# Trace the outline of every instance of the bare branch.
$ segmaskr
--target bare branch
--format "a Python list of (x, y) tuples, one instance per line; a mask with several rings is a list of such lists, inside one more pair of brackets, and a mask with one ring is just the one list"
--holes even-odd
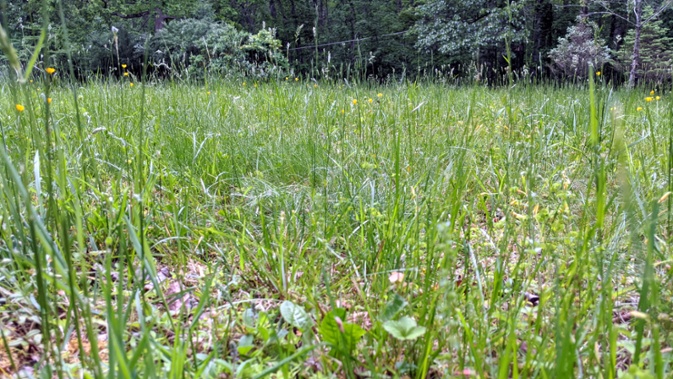
[(143, 17), (147, 16), (149, 13), (149, 11), (142, 11), (144, 12), (140, 12), (132, 14), (123, 14), (116, 12), (112, 12), (112, 14), (118, 17), (125, 19), (129, 19)]
[(633, 22), (622, 16), (618, 14), (611, 11), (600, 11), (596, 12), (592, 12), (588, 13), (588, 16), (599, 15), (608, 15), (613, 16), (626, 22), (632, 25), (636, 25)]
[(649, 17), (645, 20), (642, 22), (644, 23), (648, 22), (656, 18), (673, 4), (673, 0), (668, 0), (662, 4), (653, 14), (653, 15)]

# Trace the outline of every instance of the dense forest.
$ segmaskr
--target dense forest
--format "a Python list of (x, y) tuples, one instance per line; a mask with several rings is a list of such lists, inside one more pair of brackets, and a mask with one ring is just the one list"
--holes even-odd
[(2, 23), (23, 60), (27, 61), (39, 39), (43, 26), (48, 26), (49, 65), (64, 65), (67, 60), (66, 46), (70, 45), (77, 76), (122, 74), (121, 63), (138, 73), (146, 56), (156, 74), (198, 77), (209, 71), (250, 75), (260, 78), (294, 76), (317, 78), (346, 77), (355, 75), (378, 78), (428, 75), (495, 82), (507, 77), (510, 69), (514, 78), (582, 78), (588, 74), (588, 63), (593, 63), (607, 79), (634, 84), (639, 80), (670, 82), (673, 62), (673, 12), (671, 0), (337, 0), (166, 0), (147, 2), (124, 0), (61, 0), (44, 2), (40, 0), (13, 0), (2, 4)]

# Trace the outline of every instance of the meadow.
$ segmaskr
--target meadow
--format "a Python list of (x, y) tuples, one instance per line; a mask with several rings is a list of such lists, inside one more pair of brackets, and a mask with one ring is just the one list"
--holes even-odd
[(0, 376), (75, 378), (292, 377), (405, 378), (473, 377), (482, 378), (665, 378), (673, 374), (673, 270), (671, 208), (673, 149), (672, 97), (661, 88), (613, 89), (599, 78), (585, 86), (518, 85), (508, 88), (403, 82), (387, 84), (282, 80), (262, 83), (240, 80), (210, 80), (204, 83), (102, 81), (71, 85), (56, 74), (31, 83), (0, 86), (1, 167), (0, 181)]

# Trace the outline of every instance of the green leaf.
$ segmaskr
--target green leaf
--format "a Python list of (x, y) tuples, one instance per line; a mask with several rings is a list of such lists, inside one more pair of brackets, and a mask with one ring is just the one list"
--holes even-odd
[(256, 328), (256, 316), (253, 309), (249, 308), (243, 312), (243, 323), (247, 328), (254, 329)]
[(354, 349), (359, 340), (366, 332), (358, 325), (351, 323), (343, 322), (346, 318), (346, 312), (343, 308), (338, 308), (326, 314), (319, 326), (319, 332), (325, 342), (332, 347), (332, 352), (343, 355), (349, 355)]
[(389, 333), (395, 338), (399, 340), (414, 340), (421, 336), (426, 332), (426, 328), (422, 326), (418, 326), (415, 320), (406, 316), (396, 321), (392, 320), (388, 321), (383, 324), (384, 329)]
[(252, 350), (254, 346), (253, 341), (254, 340), (252, 335), (245, 335), (240, 338), (240, 339), (238, 343), (237, 350), (239, 354), (244, 355), (245, 355)]
[(280, 312), (284, 320), (289, 324), (300, 329), (304, 330), (309, 329), (312, 323), (310, 318), (306, 311), (301, 307), (297, 305), (290, 301), (285, 300), (280, 307)]
[(400, 294), (395, 293), (393, 298), (386, 304), (384, 309), (381, 315), (381, 320), (385, 322), (392, 319), (408, 304), (404, 298), (399, 295)]
[(258, 316), (256, 326), (256, 330), (258, 334), (262, 339), (265, 343), (268, 342), (272, 335), (273, 330), (270, 325), (268, 315), (264, 312), (260, 312)]

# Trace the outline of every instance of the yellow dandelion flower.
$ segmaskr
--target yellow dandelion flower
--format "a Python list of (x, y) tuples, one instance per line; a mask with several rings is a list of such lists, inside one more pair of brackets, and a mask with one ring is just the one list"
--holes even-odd
[(52, 103), (52, 98), (47, 98), (47, 103), (50, 104)]
[(655, 93), (654, 89), (653, 91), (652, 89), (650, 92), (650, 95), (654, 95)]
[(124, 69), (128, 68), (127, 67), (127, 64), (123, 64), (120, 66)]
[(50, 67), (46, 68), (46, 70), (47, 74), (52, 75), (56, 72), (56, 69), (52, 67)]
[(601, 76), (601, 71), (596, 71), (596, 76)]
[(644, 109), (641, 107), (637, 107), (636, 109), (637, 111), (641, 111)]
[(367, 100), (370, 104), (373, 103), (373, 99), (371, 98), (370, 98)]
[(33, 80), (32, 79), (28, 82), (33, 83)]
[(358, 102), (357, 99), (353, 99), (352, 102), (353, 105), (357, 105)]
[(133, 87), (134, 85), (134, 84), (132, 81), (130, 84), (130, 87)]
[(211, 94), (211, 91), (207, 91), (206, 94), (209, 95)]
[(299, 78), (297, 77), (295, 77), (295, 81), (299, 81)]
[(662, 98), (660, 96), (656, 96), (655, 100), (656, 99), (658, 101)]
[(383, 96), (383, 94), (382, 93), (378, 93), (377, 96), (378, 98), (382, 98)]
[(20, 104), (16, 104), (15, 107), (18, 112), (22, 112), (26, 109), (25, 108), (24, 106)]
[(124, 72), (123, 75), (123, 76), (128, 77), (129, 75), (129, 73), (128, 72)]
[(245, 87), (247, 84), (246, 82), (243, 82), (242, 85), (243, 86)]
[(343, 109), (341, 109), (340, 113), (343, 114), (345, 113), (345, 110)]
[(288, 81), (290, 79), (287, 77), (285, 77), (285, 81)]
[(645, 100), (646, 102), (650, 102), (654, 100), (654, 98), (652, 97), (646, 97)]

